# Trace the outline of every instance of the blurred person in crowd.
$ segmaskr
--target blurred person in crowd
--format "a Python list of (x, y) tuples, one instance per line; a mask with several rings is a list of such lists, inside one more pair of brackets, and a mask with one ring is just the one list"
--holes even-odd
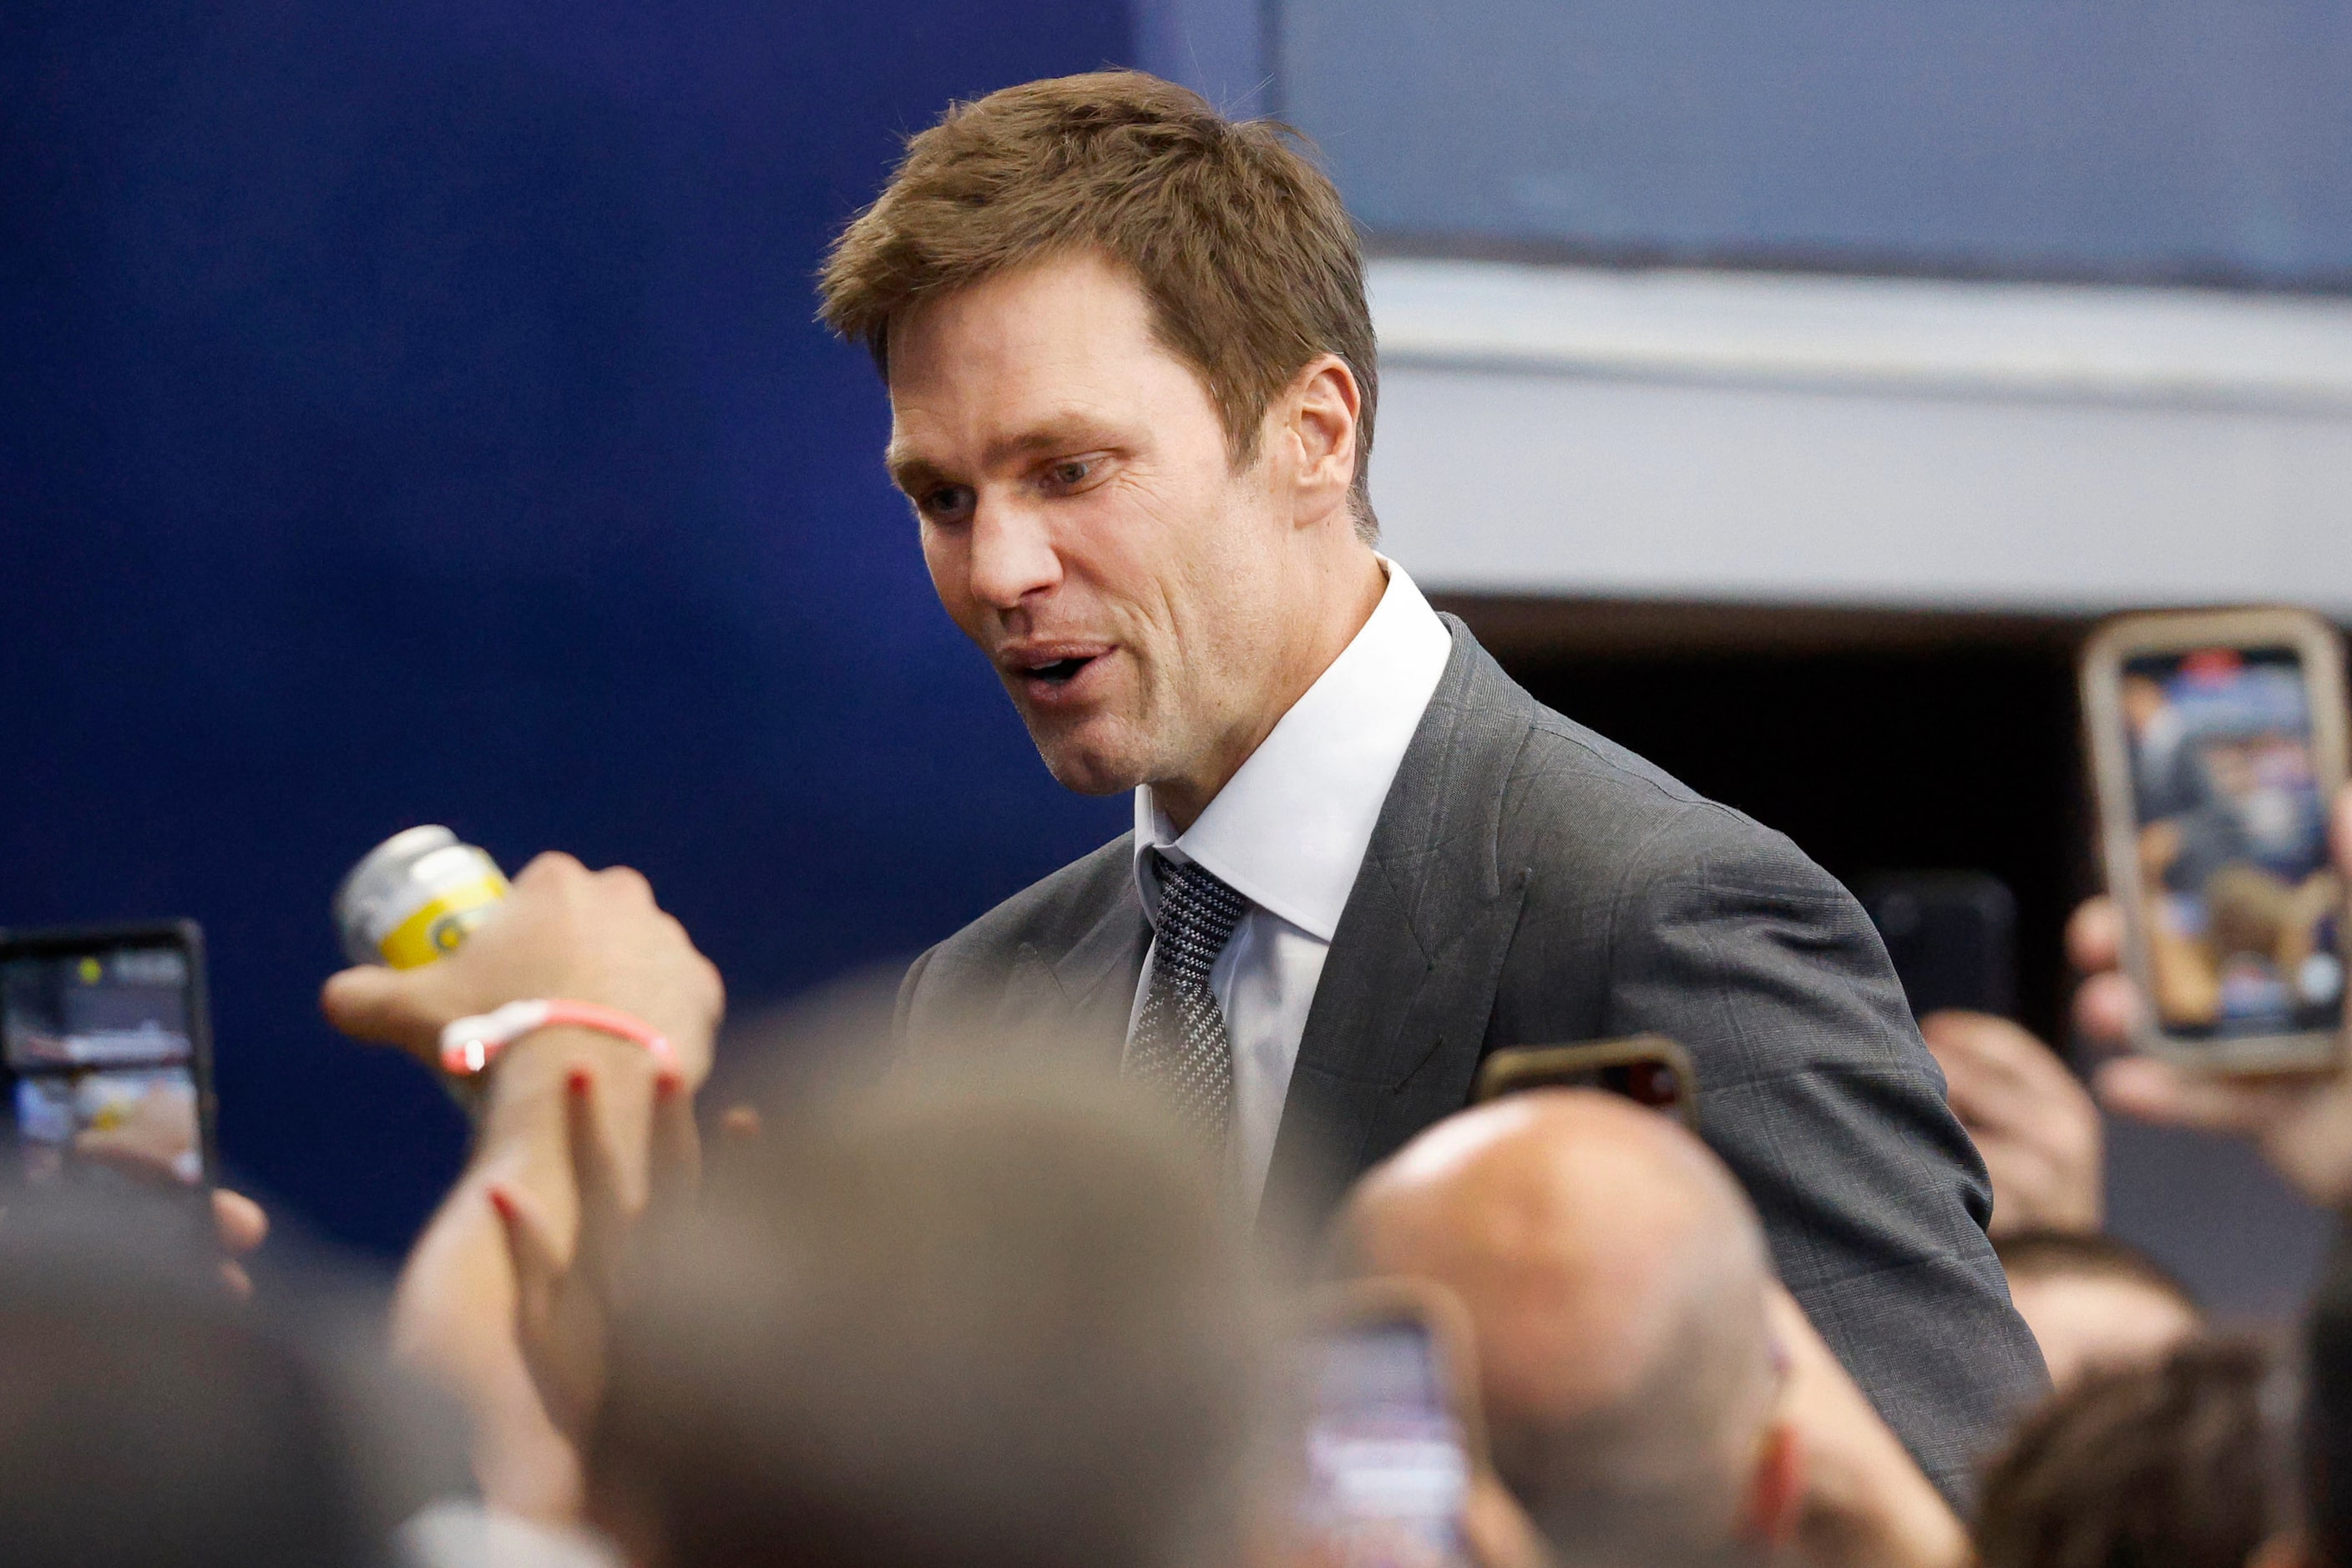
[(1989, 1173), (1992, 1194), (1989, 1231), (1995, 1239), (2024, 1231), (2097, 1232), (2105, 1216), (2105, 1132), (2097, 1108), (2086, 1088), (2049, 1047), (2017, 1023), (1991, 1015), (1947, 1008), (1920, 1020), (1923, 1037), (1945, 1075), (1948, 1103), (1974, 1142)]
[(486, 1195), (503, 1218), (518, 1284), (515, 1330), (546, 1405), (578, 1456), (586, 1512), (633, 1562), (699, 1568), (773, 1563), (940, 1568), (1189, 1568), (1269, 1561), (1284, 1477), (1267, 1309), (1248, 1246), (1212, 1174), (1160, 1111), (1102, 1086), (998, 1074), (992, 1081), (898, 1082), (782, 1112), (761, 1138), (717, 1162), (701, 1204), (688, 1205), (697, 1155), (677, 1127), (653, 1131), (645, 1191), (626, 1191), (599, 1133), (590, 1085), (568, 1085), (567, 1140), (578, 1198), (575, 1237), (562, 1238), (529, 1190), (493, 1180)]
[(2088, 1373), (2153, 1363), (2200, 1331), (2204, 1312), (2185, 1285), (2141, 1252), (2112, 1237), (2088, 1232), (2045, 1230), (2010, 1233), (1995, 1242), (2018, 1310), (2032, 1330), (2054, 1387), (2062, 1392)]
[(216, 1278), (216, 1255), (182, 1195), (10, 1191), (0, 1233), (0, 1559), (15, 1568), (245, 1568), (285, 1563), (331, 1568), (390, 1568), (394, 1526), (429, 1495), (422, 1468), (400, 1451), (398, 1425), (381, 1378), (369, 1375), (370, 1352), (294, 1322), (285, 1303), (243, 1303)]
[(840, 237), (823, 278), (823, 317), (882, 368), (893, 417), (886, 464), (913, 505), (925, 558), (944, 608), (989, 658), (1055, 776), (1082, 793), (1133, 792), (1135, 827), (923, 954), (905, 982), (901, 1024), (914, 1047), (955, 1053), (972, 1017), (1016, 1021), (1163, 1086), (1251, 1203), (1270, 1184), (1334, 1200), (1347, 1180), (1465, 1103), (1481, 1056), (1497, 1047), (1661, 1031), (1691, 1050), (1712, 1102), (1706, 1134), (1755, 1200), (1783, 1279), (1940, 1484), (1958, 1489), (1969, 1457), (2042, 1382), (1985, 1238), (1983, 1169), (1948, 1110), (1881, 947), (1854, 900), (1791, 844), (1537, 702), (1378, 551), (1368, 479), (1378, 379), (1358, 237), (1334, 187), (1276, 125), (1229, 122), (1187, 89), (1129, 72), (1030, 82), (958, 107), (912, 140), (887, 189)]
[[(2094, 1081), (2101, 1100), (2111, 1110), (2157, 1123), (2238, 1135), (2252, 1142), (2284, 1178), (2306, 1198), (2342, 1215), (2352, 1206), (2352, 1074), (2342, 1069), (2242, 1077), (2196, 1074), (2152, 1057), (2125, 1056), (2104, 1064)], [(2300, 1527), (2275, 1538), (2255, 1559), (2265, 1568), (2344, 1568), (2352, 1563), (2352, 1234), (2339, 1221), (2338, 1238), (2308, 1315), (2305, 1342), (2306, 1384), (2300, 1460), (2304, 1510)], [(2068, 925), (2069, 953), (2086, 976), (2074, 999), (2077, 1027), (2096, 1041), (2124, 1045), (2147, 1002), (2119, 968), (2123, 926), (2111, 899), (2085, 902)], [(2335, 872), (2352, 878), (2352, 787), (2332, 802), (2330, 841)]]
[(2242, 1568), (2292, 1514), (2281, 1425), (2265, 1407), (2271, 1368), (2261, 1348), (2243, 1342), (2196, 1340), (2152, 1362), (2092, 1371), (2030, 1417), (1988, 1472), (1975, 1536), (1982, 1568)]
[(1668, 1120), (1598, 1091), (1549, 1090), (1512, 1096), (1440, 1122), (1361, 1180), (1338, 1223), (1339, 1255), (1354, 1272), (1433, 1280), (1462, 1300), (1471, 1320), (1493, 1463), (1563, 1568), (1792, 1562), (1955, 1568), (1966, 1556), (1960, 1526), (1788, 1297), (1775, 1288), (1760, 1227), (1735, 1180), (1696, 1138)]

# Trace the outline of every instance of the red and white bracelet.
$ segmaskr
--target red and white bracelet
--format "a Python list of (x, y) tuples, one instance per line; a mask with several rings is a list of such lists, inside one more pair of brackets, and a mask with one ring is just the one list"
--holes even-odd
[(558, 998), (512, 1001), (488, 1013), (452, 1020), (440, 1033), (440, 1059), (446, 1072), (463, 1079), (482, 1073), (506, 1047), (527, 1035), (550, 1027), (569, 1026), (599, 1032), (642, 1045), (664, 1071), (677, 1070), (677, 1052), (664, 1035), (639, 1017), (602, 1005)]

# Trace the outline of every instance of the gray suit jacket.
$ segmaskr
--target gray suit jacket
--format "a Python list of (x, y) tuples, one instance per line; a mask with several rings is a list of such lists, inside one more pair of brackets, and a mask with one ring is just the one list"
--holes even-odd
[[(2045, 1376), (1984, 1234), (1990, 1196), (1981, 1160), (1953, 1117), (1876, 934), (1852, 896), (1782, 836), (1697, 795), (1648, 763), (1536, 702), (1449, 616), (1454, 649), (1386, 801), (1312, 1002), (1275, 1149), (1273, 1184), (1321, 1197), (1465, 1103), (1480, 1059), (1494, 1048), (1660, 1032), (1687, 1047), (1697, 1067), (1699, 1131), (1738, 1177), (1761, 1215), (1781, 1278), (1929, 1476), (1956, 1500), (1968, 1497), (1969, 1471)], [(974, 1028), (1052, 1027), (1118, 1060), (1150, 935), (1133, 884), (1129, 835), (1021, 892), (916, 961), (899, 993), (902, 1038), (945, 1043)]]

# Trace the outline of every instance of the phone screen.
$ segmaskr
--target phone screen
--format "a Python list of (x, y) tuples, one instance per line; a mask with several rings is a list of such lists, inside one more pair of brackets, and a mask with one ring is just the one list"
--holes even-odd
[(196, 1187), (206, 1176), (200, 978), (197, 955), (184, 940), (170, 937), (115, 940), (76, 949), (40, 940), (8, 944), (0, 956), (0, 1061), (5, 1063), (14, 1156), (25, 1179), (37, 1184), (58, 1183), (89, 1169), (127, 1170)]
[(2168, 1036), (2192, 1042), (2334, 1029), (2341, 1023), (2345, 978), (2339, 925), (2344, 891), (2328, 858), (2326, 808), (2315, 763), (2311, 701), (2301, 655), (2292, 647), (2214, 647), (2130, 658), (2123, 666), (2120, 696), (2131, 767), (2137, 862), (2145, 908), (2152, 1000), (2159, 1026)]
[(1465, 1433), (1449, 1400), (1437, 1347), (1427, 1326), (1407, 1320), (1354, 1325), (1321, 1335), (1311, 1346), (1313, 1411), (1309, 1426), (1305, 1522), (1324, 1550), (1318, 1559), (1350, 1568), (1415, 1568), (1467, 1563), (1461, 1521), (1472, 1475)]

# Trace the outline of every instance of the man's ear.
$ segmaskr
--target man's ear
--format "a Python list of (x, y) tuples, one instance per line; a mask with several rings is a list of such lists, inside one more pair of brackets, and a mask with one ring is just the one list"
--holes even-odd
[(1806, 1495), (1805, 1460), (1801, 1439), (1792, 1423), (1777, 1419), (1761, 1436), (1741, 1505), (1738, 1531), (1744, 1542), (1769, 1552), (1784, 1547), (1793, 1540), (1801, 1522)]
[(1282, 427), (1271, 434), (1286, 447), (1294, 458), (1298, 521), (1320, 521), (1334, 505), (1344, 508), (1354, 479), (1362, 391), (1352, 371), (1340, 357), (1325, 353), (1304, 366), (1276, 403)]

